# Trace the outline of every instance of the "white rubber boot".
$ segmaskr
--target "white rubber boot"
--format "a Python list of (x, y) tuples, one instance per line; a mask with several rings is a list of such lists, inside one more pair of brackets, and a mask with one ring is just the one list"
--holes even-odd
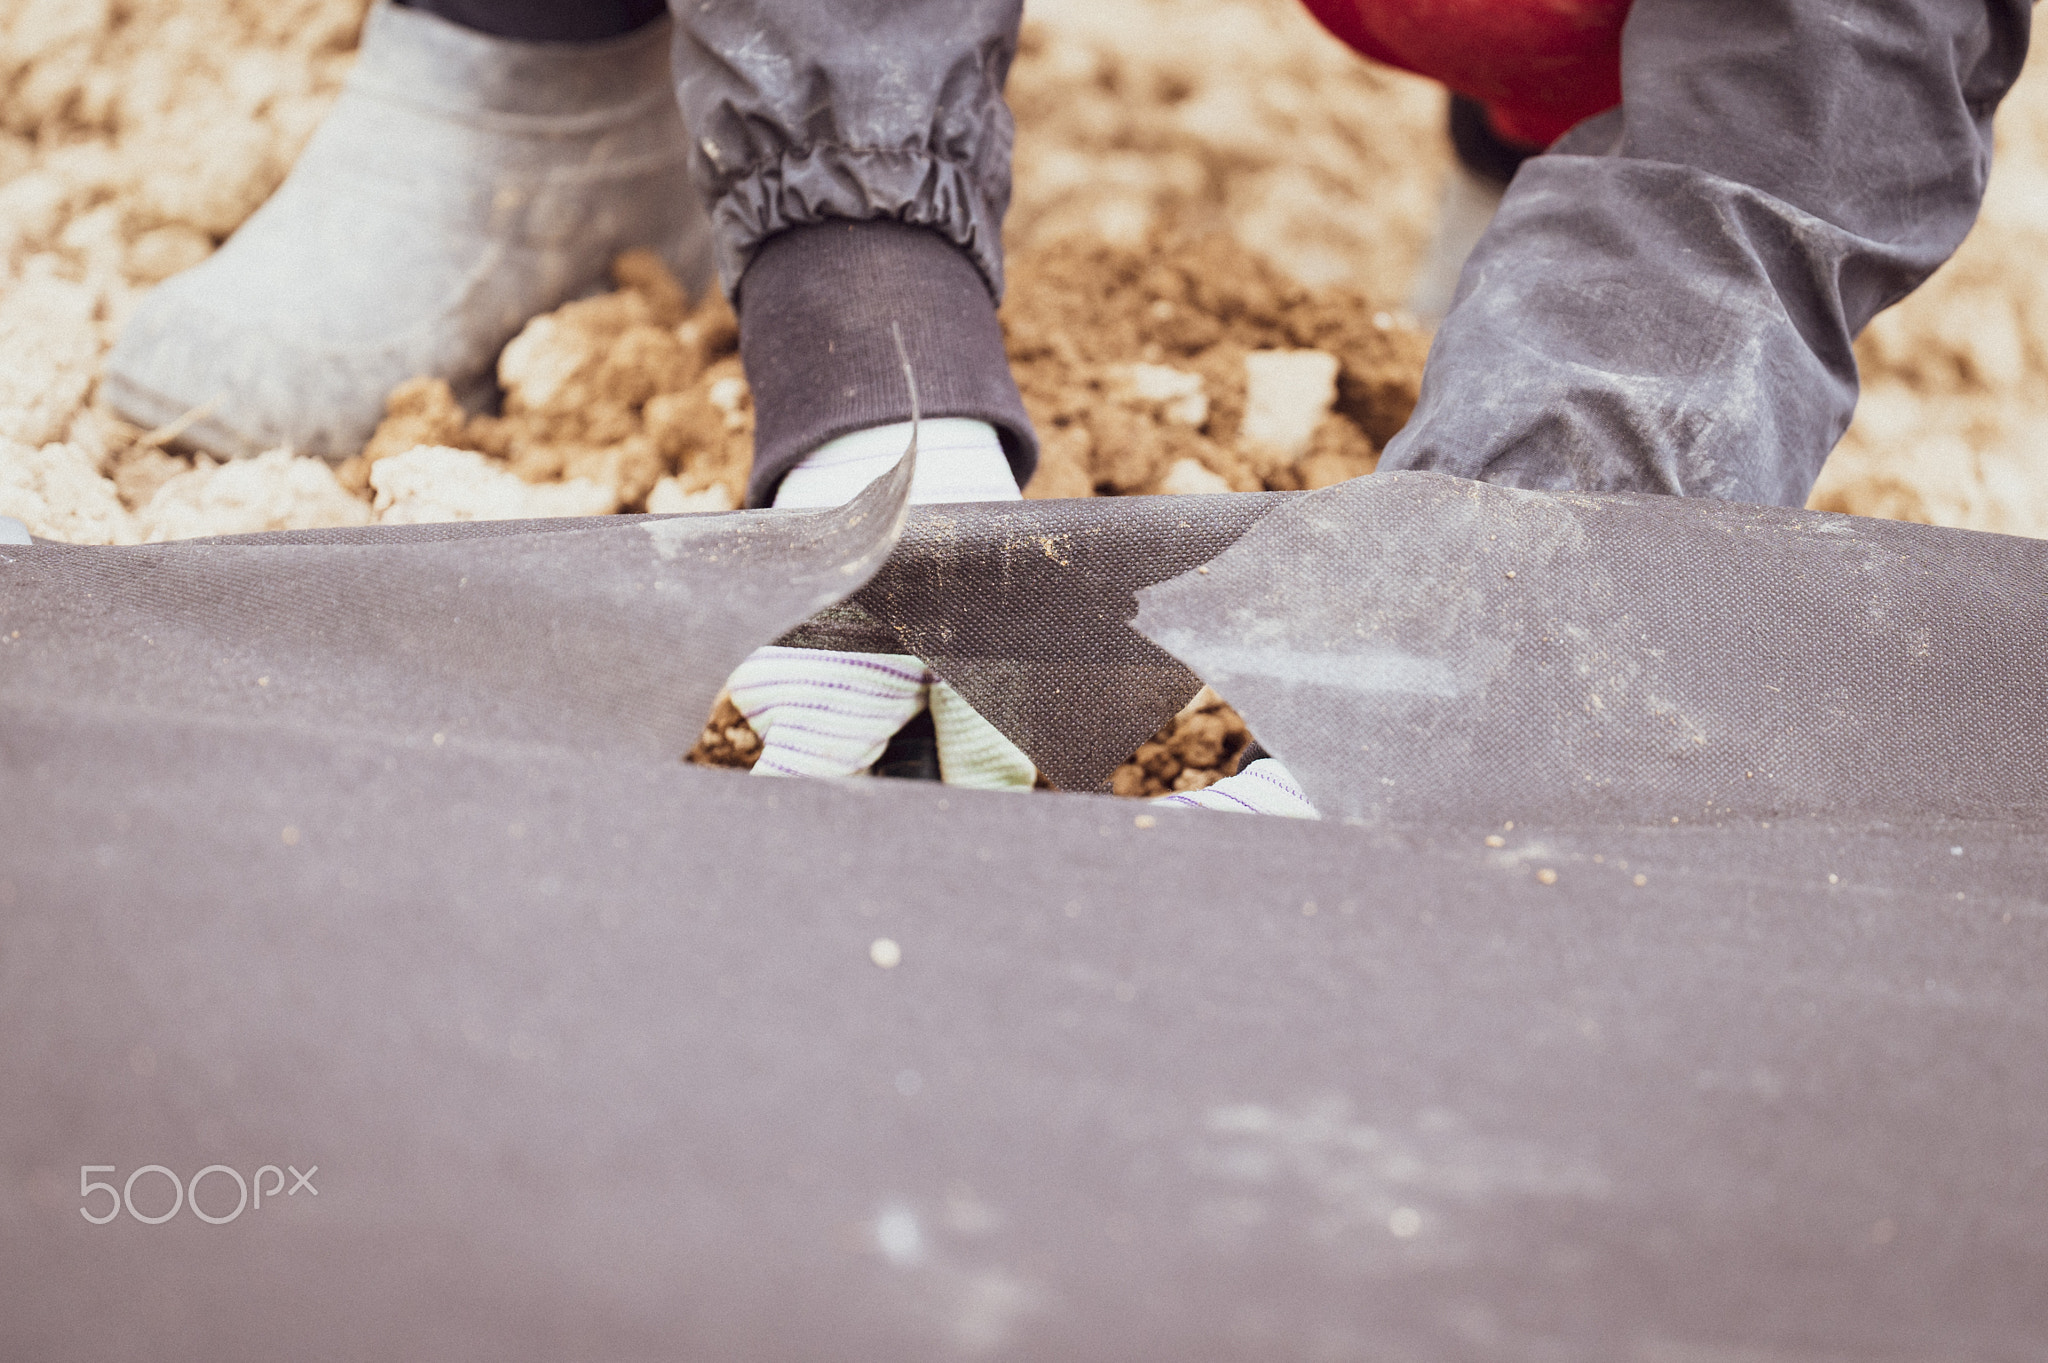
[(282, 444), (337, 460), (356, 453), (377, 425), (388, 390), (411, 376), (441, 376), (467, 396), (486, 391), (498, 350), (529, 318), (602, 285), (617, 253), (641, 245), (660, 250), (694, 294), (709, 281), (710, 226), (686, 178), (688, 139), (674, 101), (666, 17), (624, 38), (589, 44), (522, 43), (488, 36), (416, 10), (381, 4), (368, 16), (358, 61), (342, 94), (284, 184), (211, 259), (157, 287), (134, 312), (105, 368), (102, 393), (124, 418), (151, 428), (212, 404), (182, 442), (221, 457), (247, 456)]

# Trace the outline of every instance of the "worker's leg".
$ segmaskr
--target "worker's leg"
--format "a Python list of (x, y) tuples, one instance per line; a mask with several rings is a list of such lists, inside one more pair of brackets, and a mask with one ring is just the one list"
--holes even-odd
[[(437, 375), (472, 393), (487, 391), (498, 350), (530, 318), (603, 281), (610, 261), (624, 248), (655, 246), (695, 285), (708, 282), (709, 228), (687, 182), (687, 136), (676, 111), (671, 82), (669, 21), (622, 0), (583, 11), (629, 31), (590, 42), (517, 41), (475, 30), (413, 6), (380, 5), (371, 11), (356, 65), (342, 94), (280, 190), (209, 260), (152, 291), (130, 319), (108, 363), (102, 389), (114, 409), (146, 426), (205, 409), (185, 439), (223, 457), (250, 454), (280, 444), (337, 459), (357, 452), (376, 424), (389, 389), (414, 375)], [(469, 2), (462, 7), (481, 21), (583, 6)]]
[(756, 457), (748, 499), (758, 506), (772, 501), (784, 476), (809, 454), (838, 437), (909, 418), (908, 396), (891, 335), (892, 322), (901, 327), (927, 415), (983, 422), (1017, 485), (1030, 478), (1037, 446), (1006, 361), (995, 307), (1002, 287), (1001, 223), (1008, 204), (1012, 123), (1002, 92), (1016, 44), (1020, 0), (739, 0), (714, 6), (676, 1), (676, 78), (683, 115), (693, 132), (692, 169), (712, 216), (719, 272), (740, 313), (742, 351), (756, 410)]
[(1991, 114), (2023, 66), (2032, 9), (2024, 0), (1908, 0), (1856, 9), (1853, 23), (1822, 0), (1760, 0), (1733, 9), (1714, 0), (1635, 0), (1622, 43), (1623, 108), (1589, 120), (1521, 169), (1466, 271), (1460, 298), (1437, 334), (1413, 419), (1386, 447), (1380, 471), (1429, 470), (1528, 488), (1644, 491), (1798, 507), (1848, 422), (1858, 394), (1853, 339), (1869, 319), (1922, 282), (1961, 242), (1976, 216), (1991, 155)]
[(2024, 62), (2033, 7), (2024, 0), (1902, 0), (1845, 11), (1819, 0), (1447, 0), (1304, 0), (1325, 24), (1357, 49), (1486, 99), (1500, 133), (1550, 146), (1518, 173), (1462, 276), (1462, 289), (1437, 334), (1414, 417), (1384, 450), (1380, 471), (1429, 470), (1533, 488), (1645, 491), (1800, 506), (1853, 411), (1858, 385), (1852, 341), (1870, 317), (1920, 284), (1963, 240), (1984, 193), (1992, 113)]
[[(740, 314), (742, 354), (757, 414), (750, 504), (813, 508), (843, 503), (901, 459), (909, 439), (910, 396), (892, 329), (901, 331), (926, 417), (911, 500), (923, 503), (1016, 499), (1035, 462), (1035, 438), (1009, 370), (996, 313), (1002, 274), (1000, 231), (1009, 196), (1011, 120), (1001, 92), (1016, 43), (1018, 0), (746, 0), (718, 7), (678, 2), (676, 72), (681, 108), (695, 135), (693, 170), (712, 215), (719, 270)], [(947, 782), (990, 787), (1029, 787), (1032, 763), (913, 658), (768, 648), (758, 651), (732, 678), (731, 696), (763, 737), (762, 774), (850, 775), (868, 768), (900, 725), (931, 703)]]

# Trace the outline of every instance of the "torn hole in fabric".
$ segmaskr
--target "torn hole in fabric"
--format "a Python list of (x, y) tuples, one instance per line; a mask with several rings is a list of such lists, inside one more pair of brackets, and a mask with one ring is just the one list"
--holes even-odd
[(1105, 791), (1116, 768), (1196, 695), (1202, 682), (1179, 658), (1130, 628), (1139, 590), (1207, 563), (1265, 516), (1298, 494), (1266, 493), (1035, 501), (912, 508), (896, 551), (867, 587), (779, 639), (785, 645), (862, 652), (904, 652), (919, 657), (1020, 748), (1058, 788), (1073, 791)]

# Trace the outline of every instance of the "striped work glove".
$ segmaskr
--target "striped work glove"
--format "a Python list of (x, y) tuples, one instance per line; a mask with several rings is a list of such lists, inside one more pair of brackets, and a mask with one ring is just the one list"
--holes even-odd
[(1195, 807), (1232, 812), (1248, 812), (1314, 820), (1321, 817), (1291, 775), (1277, 759), (1268, 757), (1254, 761), (1244, 770), (1200, 790), (1173, 794), (1155, 799), (1152, 803)]
[[(780, 776), (848, 776), (867, 772), (899, 729), (929, 705), (937, 737), (942, 778), (949, 784), (988, 789), (1030, 788), (1037, 774), (1029, 758), (917, 659), (909, 656), (790, 648), (771, 645), (754, 651), (727, 683), (730, 697), (764, 744), (754, 774)], [(992, 427), (982, 422), (950, 418), (924, 421), (919, 430), (919, 456), (909, 499), (915, 504), (1016, 499), (1022, 496)], [(784, 478), (774, 501), (778, 508), (813, 508), (843, 504), (895, 465), (909, 442), (910, 424), (903, 424), (854, 433), (822, 445)]]

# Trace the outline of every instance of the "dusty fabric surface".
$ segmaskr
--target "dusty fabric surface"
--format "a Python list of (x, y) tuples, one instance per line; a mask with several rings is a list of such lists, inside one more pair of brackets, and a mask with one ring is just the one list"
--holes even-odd
[(1086, 501), (913, 508), (898, 547), (876, 577), (846, 601), (791, 632), (781, 642), (797, 646), (915, 654), (1020, 747), (1059, 789), (1078, 791), (1107, 789), (1116, 769), (1197, 693), (1202, 683), (1184, 664), (1129, 628), (1138, 590), (1203, 565), (1286, 498), (1269, 495), (1191, 499), (1156, 497), (1114, 503)]

